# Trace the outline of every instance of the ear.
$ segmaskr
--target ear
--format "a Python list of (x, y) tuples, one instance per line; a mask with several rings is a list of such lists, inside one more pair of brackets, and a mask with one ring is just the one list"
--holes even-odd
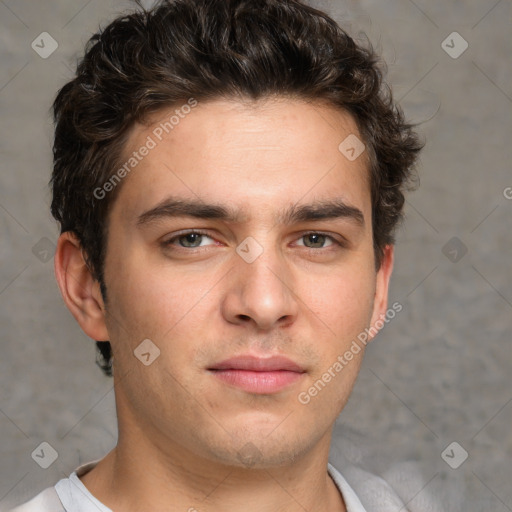
[(386, 315), (388, 300), (389, 283), (393, 268), (394, 258), (394, 245), (387, 245), (384, 249), (381, 264), (376, 277), (376, 287), (373, 310), (369, 332), (369, 340), (373, 339), (379, 329), (383, 326)]
[(86, 335), (95, 340), (101, 341), (110, 339), (105, 321), (105, 309), (99, 283), (93, 276), (85, 261), (82, 248), (78, 239), (73, 232), (65, 232), (58, 238), (56, 253), (54, 259), (54, 265), (55, 275), (63, 298), (68, 308)]

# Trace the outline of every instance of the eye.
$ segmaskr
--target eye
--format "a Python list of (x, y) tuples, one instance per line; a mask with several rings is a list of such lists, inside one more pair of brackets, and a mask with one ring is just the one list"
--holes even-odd
[(169, 239), (163, 242), (163, 246), (168, 246), (177, 245), (173, 242), (177, 241), (179, 242), (178, 246), (185, 248), (196, 248), (212, 244), (201, 244), (206, 239), (214, 240), (204, 232), (200, 231), (188, 231), (190, 232), (183, 233), (176, 235)]
[[(342, 245), (342, 244), (332, 237), (326, 234), (314, 232), (310, 232), (312, 233), (307, 233), (298, 239), (307, 241), (303, 245), (308, 248), (313, 249), (329, 247), (335, 244)], [(324, 245), (327, 240), (331, 243), (327, 246)]]
[[(180, 248), (189, 249), (193, 249), (215, 244), (215, 240), (205, 232), (200, 230), (194, 230), (186, 232), (182, 232), (173, 236), (162, 243), (163, 247), (175, 247), (179, 250)], [(311, 232), (302, 235), (298, 240), (304, 240), (303, 244), (299, 243), (297, 245), (306, 247), (308, 249), (326, 249), (335, 245), (340, 246), (344, 246), (344, 244), (336, 239), (332, 236), (318, 232)], [(214, 243), (202, 243), (210, 240)]]

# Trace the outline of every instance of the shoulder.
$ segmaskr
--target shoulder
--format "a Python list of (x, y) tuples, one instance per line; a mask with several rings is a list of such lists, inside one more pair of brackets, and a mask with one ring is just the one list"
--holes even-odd
[(343, 474), (334, 467), (333, 465), (329, 464), (329, 472), (335, 482), (342, 493), (346, 502), (353, 502), (358, 504), (359, 508), (354, 508), (354, 510), (361, 510), (365, 512), (381, 512), (393, 510), (407, 512), (405, 505), (393, 488), (381, 477), (366, 471), (352, 464), (344, 464), (343, 469)]
[(9, 511), (10, 512), (65, 512), (65, 511), (54, 487), (50, 487), (41, 492), (29, 501)]
[(394, 464), (388, 468), (382, 476), (371, 473), (352, 463), (344, 460), (342, 464), (338, 464), (339, 472), (333, 465), (329, 463), (329, 472), (345, 496), (346, 492), (343, 487), (343, 482), (360, 502), (365, 512), (442, 512), (444, 508), (434, 491), (425, 488), (429, 482), (424, 477), (416, 463), (411, 461)]

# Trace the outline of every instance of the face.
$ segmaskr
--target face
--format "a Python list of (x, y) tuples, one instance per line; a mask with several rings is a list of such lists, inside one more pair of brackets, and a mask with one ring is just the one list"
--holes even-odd
[(170, 118), (176, 108), (158, 113), (147, 126), (135, 125), (126, 146), (126, 160), (144, 145), (152, 146), (123, 181), (109, 216), (109, 234), (104, 276), (108, 295), (106, 326), (114, 350), (114, 370), (120, 432), (138, 432), (164, 452), (179, 449), (212, 461), (238, 466), (249, 462), (265, 468), (292, 460), (321, 445), (327, 450), (331, 427), (347, 400), (360, 367), (363, 349), (342, 365), (339, 358), (385, 309), (392, 253), (388, 248), (381, 269), (376, 273), (372, 238), (370, 193), (366, 152), (351, 162), (337, 148), (349, 134), (359, 135), (352, 117), (331, 107), (283, 98), (248, 104), (221, 100), (198, 104), (167, 133), (159, 125)]

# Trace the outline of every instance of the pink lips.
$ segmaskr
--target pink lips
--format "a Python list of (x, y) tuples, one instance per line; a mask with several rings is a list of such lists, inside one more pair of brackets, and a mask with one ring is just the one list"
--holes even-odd
[(268, 394), (275, 393), (300, 380), (305, 370), (291, 360), (281, 356), (275, 356), (268, 358), (262, 358), (248, 355), (231, 358), (215, 365), (209, 369), (215, 376), (226, 383), (251, 393), (262, 394)]

